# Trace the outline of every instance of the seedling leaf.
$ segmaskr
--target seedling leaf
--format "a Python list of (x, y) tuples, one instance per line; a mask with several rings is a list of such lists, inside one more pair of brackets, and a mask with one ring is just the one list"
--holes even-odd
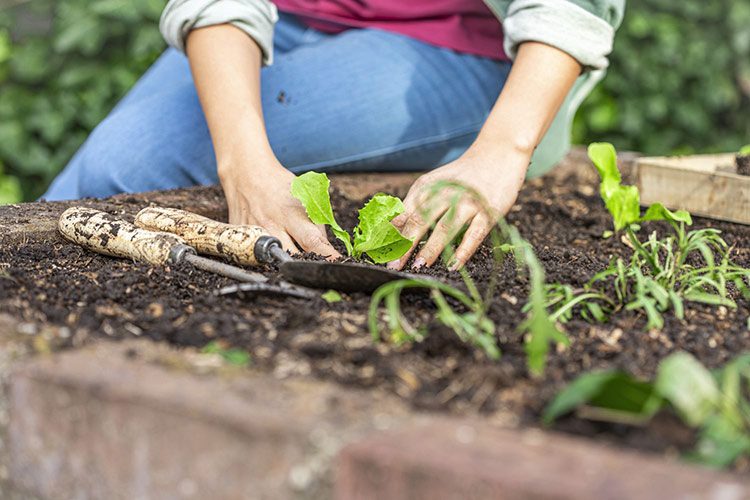
[(211, 341), (200, 351), (205, 354), (218, 354), (227, 363), (233, 365), (243, 367), (248, 366), (251, 360), (250, 354), (243, 350), (235, 348), (227, 348), (221, 341)]
[(372, 198), (359, 212), (359, 224), (354, 230), (353, 256), (358, 257), (365, 253), (376, 263), (385, 263), (397, 259), (405, 254), (412, 245), (412, 241), (404, 237), (393, 225), (390, 221), (404, 211), (404, 206), (399, 198), (380, 193)]
[(329, 290), (322, 294), (321, 298), (330, 304), (331, 303), (341, 302), (343, 299), (340, 293), (334, 290)]
[(687, 225), (692, 225), (692, 218), (689, 212), (682, 210), (678, 210), (674, 212), (666, 208), (660, 203), (656, 203), (649, 206), (644, 216), (639, 220), (644, 221), (658, 221), (662, 220), (674, 223), (684, 223)]
[(543, 417), (544, 424), (548, 425), (561, 416), (585, 404), (604, 411), (598, 412), (598, 416), (603, 419), (634, 422), (645, 422), (654, 415), (661, 407), (661, 400), (655, 392), (653, 384), (637, 380), (625, 373), (616, 371), (586, 373), (580, 376), (560, 393), (556, 397), (545, 410)]
[(608, 210), (613, 218), (615, 229), (619, 230), (639, 221), (640, 214), (640, 202), (638, 189), (634, 186), (622, 186), (621, 181), (621, 175), (618, 169), (616, 151), (612, 144), (606, 143), (592, 143), (588, 149), (588, 154), (601, 176), (600, 194)]
[(712, 374), (690, 354), (683, 352), (678, 352), (665, 359), (660, 365), (659, 371), (656, 382), (656, 387), (659, 393), (672, 404), (686, 422), (692, 426), (698, 426), (704, 424), (717, 407), (721, 396), (717, 383)]
[(739, 156), (745, 156), (750, 155), (750, 144), (748, 144), (740, 148), (738, 155), (739, 153)]
[(331, 204), (329, 192), (330, 182), (325, 174), (313, 172), (308, 172), (295, 178), (291, 186), (291, 194), (301, 202), (305, 208), (309, 218), (314, 224), (324, 224), (329, 226), (336, 237), (343, 242), (346, 247), (348, 254), (352, 255), (352, 245), (349, 234), (339, 226), (335, 219)]

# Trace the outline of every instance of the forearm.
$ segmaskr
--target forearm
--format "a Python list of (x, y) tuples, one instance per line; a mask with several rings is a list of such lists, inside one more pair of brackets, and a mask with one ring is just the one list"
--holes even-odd
[(534, 42), (528, 42), (521, 45), (512, 69), (503, 89), (470, 152), (479, 152), (488, 154), (513, 152), (530, 157), (550, 126), (565, 99), (581, 72), (581, 65), (568, 54), (550, 46)]
[(253, 151), (257, 158), (272, 158), (273, 156), (265, 131), (260, 94), (260, 73), (262, 53), (257, 44), (242, 31), (230, 25), (219, 25), (195, 30), (187, 38), (187, 52), (197, 90), (209, 127), (217, 159), (220, 178), (227, 168), (240, 163), (247, 166), (248, 152)]

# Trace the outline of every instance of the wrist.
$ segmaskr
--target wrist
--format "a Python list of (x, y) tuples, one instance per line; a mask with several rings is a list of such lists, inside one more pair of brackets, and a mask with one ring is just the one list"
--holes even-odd
[(467, 151), (475, 155), (499, 158), (513, 157), (530, 159), (534, 152), (537, 145), (537, 141), (521, 135), (491, 135), (481, 133)]
[(285, 171), (284, 167), (278, 161), (269, 146), (266, 150), (245, 147), (237, 149), (220, 153), (217, 152), (217, 173), (220, 181), (223, 185), (227, 182), (235, 182), (239, 178), (259, 178), (256, 176), (271, 175), (276, 172), (280, 172)]

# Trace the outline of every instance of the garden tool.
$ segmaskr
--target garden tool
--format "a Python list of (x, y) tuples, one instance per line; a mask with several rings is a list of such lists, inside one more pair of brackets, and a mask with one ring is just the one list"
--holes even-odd
[(259, 273), (249, 272), (241, 268), (198, 256), (195, 250), (181, 238), (173, 234), (145, 230), (105, 212), (85, 207), (73, 207), (66, 210), (59, 219), (58, 227), (63, 236), (69, 240), (100, 254), (131, 259), (156, 265), (188, 263), (197, 268), (252, 285), (239, 290), (246, 293), (262, 293), (283, 295), (309, 299), (319, 297), (319, 292), (286, 283), (274, 284), (267, 283), (268, 278)]
[(171, 208), (149, 207), (138, 213), (135, 220), (136, 225), (146, 229), (176, 234), (182, 238), (200, 253), (217, 256), (224, 256), (239, 264), (254, 266), (265, 264), (276, 264), (284, 278), (296, 284), (314, 288), (331, 289), (344, 292), (372, 292), (385, 283), (401, 279), (417, 279), (416, 276), (379, 267), (353, 263), (337, 263), (321, 261), (303, 261), (294, 259), (284, 251), (280, 241), (258, 226), (232, 225), (218, 222), (202, 216), (185, 211)]

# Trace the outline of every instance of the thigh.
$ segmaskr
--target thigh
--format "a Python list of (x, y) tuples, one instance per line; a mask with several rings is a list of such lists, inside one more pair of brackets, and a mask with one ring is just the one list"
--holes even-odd
[(262, 80), (263, 106), (271, 145), (282, 163), (295, 172), (313, 169), (326, 170), (420, 170), (433, 168), (456, 158), (471, 144), (487, 117), (508, 75), (511, 65), (432, 46), (401, 35), (375, 30), (349, 30), (313, 44), (303, 45), (279, 57), (274, 65), (264, 70)]
[[(187, 58), (174, 49), (168, 49), (146, 73), (110, 114), (93, 132), (64, 170), (51, 185), (44, 197), (50, 200), (71, 199), (89, 196), (107, 196), (118, 193), (165, 189), (217, 182), (215, 158), (209, 132), (195, 88)], [(275, 31), (275, 49), (279, 57), (303, 43), (310, 44), (329, 36), (307, 28), (292, 16), (282, 15)]]

